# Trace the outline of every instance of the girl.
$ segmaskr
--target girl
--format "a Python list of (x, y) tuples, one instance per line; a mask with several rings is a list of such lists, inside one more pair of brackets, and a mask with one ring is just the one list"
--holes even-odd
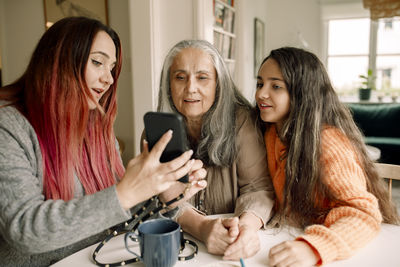
[[(201, 161), (190, 160), (191, 150), (169, 163), (160, 164), (159, 157), (171, 137), (171, 133), (166, 133), (149, 153), (145, 143), (144, 152), (129, 162), (125, 171), (116, 146), (113, 125), (116, 114), (116, 84), (121, 68), (121, 47), (118, 35), (111, 29), (96, 20), (86, 18), (70, 17), (55, 23), (41, 38), (33, 54), (26, 72), (15, 82), (0, 90), (0, 254), (2, 264), (9, 266), (46, 266), (60, 259), (102, 239), (104, 230), (131, 218), (129, 209), (152, 196), (179, 184), (176, 180), (190, 171), (195, 179), (204, 178), (205, 174)], [(205, 183), (190, 188), (194, 195)]]
[(321, 265), (331, 261), (347, 258), (373, 238), (379, 231), (381, 222), (398, 223), (399, 219), (395, 208), (389, 198), (382, 179), (378, 177), (371, 161), (367, 156), (361, 133), (356, 126), (349, 111), (339, 100), (331, 84), (324, 66), (314, 54), (297, 48), (286, 47), (273, 50), (263, 62), (258, 72), (256, 97), (257, 109), (266, 144), (269, 168), (277, 198), (275, 208), (280, 222), (294, 223), (306, 229), (295, 241), (284, 242), (271, 248), (269, 258), (271, 266), (308, 266), (316, 264)]

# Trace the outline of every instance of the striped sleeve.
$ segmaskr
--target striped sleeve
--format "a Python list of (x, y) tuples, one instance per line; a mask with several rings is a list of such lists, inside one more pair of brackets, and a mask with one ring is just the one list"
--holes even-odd
[(319, 265), (325, 264), (334, 260), (344, 259), (349, 257), (375, 237), (379, 231), (382, 218), (379, 208), (378, 202), (374, 195), (368, 192), (366, 186), (366, 177), (363, 171), (360, 163), (348, 138), (337, 129), (332, 128), (328, 128), (322, 131), (322, 150), (321, 159), (323, 166), (323, 180), (336, 198), (347, 203), (347, 205), (333, 208), (328, 214), (322, 225), (312, 225), (306, 228), (304, 234), (296, 239), (303, 240), (310, 244), (319, 254), (321, 259)]

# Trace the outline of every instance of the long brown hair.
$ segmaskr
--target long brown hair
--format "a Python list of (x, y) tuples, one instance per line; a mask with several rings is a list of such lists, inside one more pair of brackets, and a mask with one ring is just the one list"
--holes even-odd
[[(45, 32), (34, 51), (29, 64), (25, 72), (17, 81), (2, 89), (0, 98), (7, 100), (21, 112), (28, 120), (35, 130), (41, 149), (43, 161), (44, 179), (43, 183), (44, 193), (47, 199), (61, 199), (68, 200), (74, 197), (74, 174), (78, 176), (87, 194), (91, 194), (108, 187), (115, 183), (117, 177), (123, 176), (124, 170), (115, 146), (115, 138), (113, 127), (117, 109), (116, 102), (116, 93), (117, 81), (121, 68), (121, 46), (119, 38), (115, 31), (96, 20), (82, 17), (70, 17), (58, 21)], [(99, 31), (104, 31), (109, 35), (115, 44), (117, 62), (112, 74), (114, 82), (100, 100), (96, 110), (89, 110), (88, 98), (92, 98), (90, 91), (85, 81), (85, 70), (93, 40)]]
[[(316, 163), (320, 162), (321, 150), (321, 132), (323, 127), (327, 125), (336, 127), (348, 137), (356, 152), (362, 165), (367, 178), (367, 190), (377, 197), (384, 222), (393, 223), (400, 223), (395, 206), (389, 198), (385, 183), (379, 176), (366, 152), (366, 147), (361, 133), (357, 127), (348, 108), (341, 103), (331, 84), (329, 77), (322, 63), (315, 55), (305, 50), (291, 47), (284, 47), (272, 51), (268, 57), (264, 59), (263, 63), (270, 58), (274, 59), (279, 65), (290, 96), (290, 109), (289, 114), (279, 134), (280, 139), (287, 145), (287, 160), (285, 168), (286, 178), (284, 192), (284, 204), (279, 213), (295, 216), (296, 220), (303, 226), (315, 223), (315, 219), (324, 218), (330, 210), (315, 204), (315, 193), (318, 192), (318, 196), (331, 202), (340, 202), (330, 192), (326, 186), (321, 180), (322, 166)], [(269, 124), (262, 123), (258, 115), (259, 124), (264, 130)]]

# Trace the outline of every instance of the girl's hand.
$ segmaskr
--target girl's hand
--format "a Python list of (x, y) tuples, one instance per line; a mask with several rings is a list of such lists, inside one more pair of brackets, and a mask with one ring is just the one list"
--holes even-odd
[(205, 244), (209, 253), (219, 255), (223, 255), (228, 246), (233, 243), (236, 239), (238, 235), (238, 226), (239, 220), (236, 216), (232, 218), (228, 218), (222, 219), (221, 218), (215, 219), (208, 219), (204, 221), (201, 231), (202, 235), (201, 239)]
[(315, 254), (313, 250), (306, 242), (302, 241), (285, 241), (271, 248), (269, 254), (269, 265), (279, 267), (286, 267), (293, 266), (300, 267), (313, 266), (319, 261), (319, 257)]
[(143, 152), (129, 162), (124, 176), (116, 187), (118, 197), (122, 207), (127, 210), (137, 204), (178, 184), (177, 180), (192, 170), (195, 160), (190, 160), (190, 156), (194, 153), (190, 150), (173, 160), (165, 163), (160, 163), (161, 154), (172, 137), (172, 131), (167, 131), (154, 146), (150, 153), (149, 151), (147, 142), (143, 141)]
[(207, 186), (207, 181), (203, 180), (206, 176), (207, 172), (203, 167), (203, 164), (201, 160), (195, 160), (195, 161), (189, 173), (189, 183), (185, 184), (183, 183), (179, 183), (173, 186), (169, 189), (160, 194), (160, 198), (164, 203), (176, 197), (183, 192), (184, 194), (184, 198), (177, 202), (172, 204), (170, 207), (173, 208), (179, 205), (180, 203), (189, 199), (199, 191), (203, 189)]

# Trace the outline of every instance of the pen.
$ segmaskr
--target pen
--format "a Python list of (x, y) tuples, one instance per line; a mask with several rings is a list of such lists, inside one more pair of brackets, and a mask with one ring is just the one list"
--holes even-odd
[(240, 258), (240, 261), (241, 267), (245, 267), (245, 266), (244, 262), (242, 258)]

